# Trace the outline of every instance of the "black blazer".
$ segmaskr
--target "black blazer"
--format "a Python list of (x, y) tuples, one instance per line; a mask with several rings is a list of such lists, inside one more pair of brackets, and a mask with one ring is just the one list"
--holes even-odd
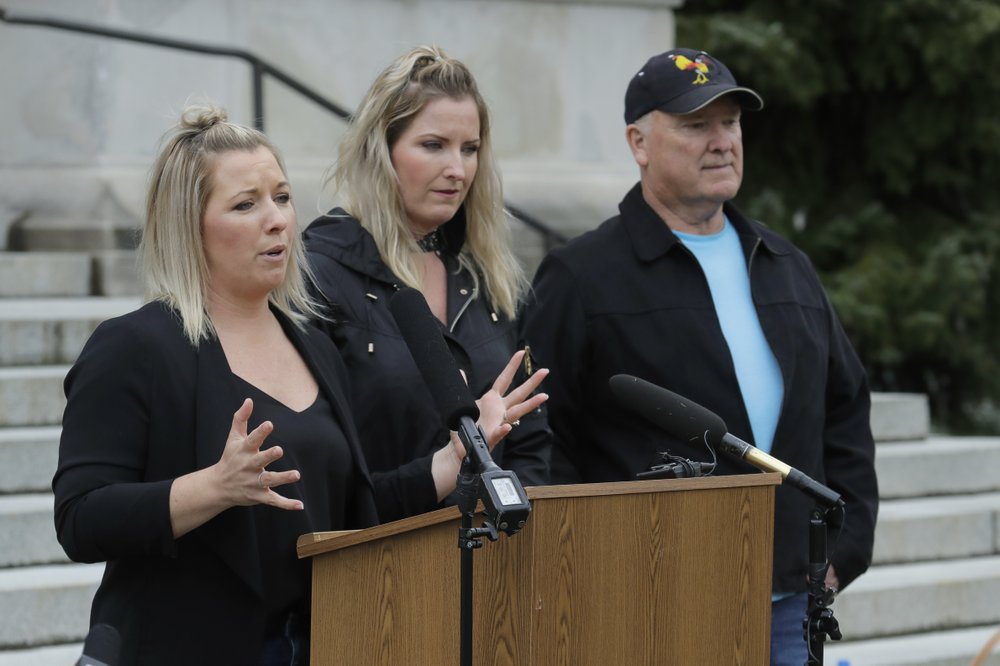
[[(249, 507), (231, 508), (178, 540), (173, 539), (169, 515), (169, 495), (172, 479), (219, 461), (236, 411), (245, 397), (234, 379), (218, 339), (203, 341), (197, 350), (185, 339), (178, 315), (165, 304), (153, 302), (132, 313), (100, 324), (66, 378), (67, 407), (64, 414), (58, 468), (53, 480), (56, 530), (60, 542), (71, 559), (86, 562), (107, 561), (105, 574), (92, 606), (91, 623), (108, 623), (122, 634), (121, 664), (256, 664), (265, 622), (261, 571), (255, 526)], [(317, 380), (348, 440), (358, 480), (348, 513), (349, 527), (364, 527), (377, 523), (372, 486), (360, 448), (344, 388), (347, 384), (346, 370), (334, 345), (316, 328), (299, 329), (277, 313), (285, 331)]]

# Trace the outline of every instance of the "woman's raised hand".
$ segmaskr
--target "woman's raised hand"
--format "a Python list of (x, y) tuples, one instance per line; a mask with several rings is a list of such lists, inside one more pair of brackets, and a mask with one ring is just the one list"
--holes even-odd
[[(491, 449), (513, 430), (519, 423), (519, 419), (538, 408), (549, 398), (545, 393), (532, 394), (548, 374), (548, 369), (539, 369), (530, 376), (522, 384), (507, 392), (515, 377), (524, 357), (525, 351), (521, 350), (514, 354), (491, 388), (476, 401), (480, 414), (477, 424), (480, 426)], [(465, 454), (464, 448), (459, 441), (456, 447), (456, 454), (461, 460)], [(453, 436), (453, 446), (459, 438)]]
[[(532, 395), (547, 375), (548, 369), (539, 369), (520, 385), (507, 392), (526, 353), (522, 350), (515, 353), (489, 390), (476, 401), (480, 414), (477, 424), (482, 429), (488, 445), (491, 449), (515, 428), (520, 418), (541, 406), (549, 397), (546, 393)], [(438, 450), (434, 455), (431, 470), (439, 502), (454, 490), (458, 471), (466, 453), (465, 449), (457, 434), (453, 430), (450, 445)]]
[(247, 434), (248, 422), (253, 409), (253, 400), (247, 399), (234, 414), (231, 429), (221, 458), (216, 465), (216, 475), (229, 503), (235, 506), (245, 506), (257, 504), (265, 504), (294, 511), (303, 508), (302, 502), (287, 498), (275, 492), (273, 488), (298, 481), (301, 477), (298, 469), (280, 472), (267, 470), (266, 467), (282, 457), (283, 449), (277, 445), (261, 450), (262, 445), (273, 430), (271, 421), (266, 421)]

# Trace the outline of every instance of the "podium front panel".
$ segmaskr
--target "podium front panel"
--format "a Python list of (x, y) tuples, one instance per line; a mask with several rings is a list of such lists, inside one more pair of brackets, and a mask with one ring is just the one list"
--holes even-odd
[[(485, 544), (474, 552), (474, 661), (475, 665), (574, 666), (621, 664), (767, 664), (769, 657), (771, 571), (775, 474), (701, 479), (533, 488), (532, 513), (522, 533)], [(459, 664), (460, 579), (457, 510), (439, 522), (314, 556), (312, 665), (397, 664)]]

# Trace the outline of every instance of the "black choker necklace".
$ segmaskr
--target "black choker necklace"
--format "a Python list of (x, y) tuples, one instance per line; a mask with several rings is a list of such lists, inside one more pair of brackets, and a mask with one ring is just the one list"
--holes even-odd
[(421, 238), (416, 239), (417, 244), (423, 252), (440, 252), (444, 244), (440, 229), (436, 229)]

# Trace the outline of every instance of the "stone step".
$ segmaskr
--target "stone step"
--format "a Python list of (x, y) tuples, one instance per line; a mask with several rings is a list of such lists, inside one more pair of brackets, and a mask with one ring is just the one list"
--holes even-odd
[(1000, 605), (996, 601), (1000, 594), (1000, 555), (933, 562), (881, 566), (872, 568), (837, 597), (833, 609), (845, 637), (851, 640), (862, 640), (899, 635), (1000, 624)]
[(1000, 554), (1000, 492), (974, 495), (885, 501), (880, 506), (875, 540), (874, 564), (885, 564), (937, 560), (975, 556)]
[(5, 650), (0, 650), (0, 666), (70, 666), (77, 663), (82, 654), (83, 646), (82, 642), (68, 644), (25, 649)]
[[(827, 642), (824, 651), (824, 664), (839, 664), (844, 663), (848, 666), (967, 666), (1000, 627), (996, 626), (988, 626), (969, 629), (916, 634), (891, 638), (854, 642)], [(984, 666), (1000, 666), (1000, 648), (998, 648), (983, 662)]]
[[(977, 495), (925, 499), (889, 501), (881, 505), (875, 543), (875, 565), (948, 559), (1000, 554), (1000, 492)], [(52, 521), (52, 496), (48, 492), (0, 497), (0, 533), (15, 534), (19, 537), (0, 544), (0, 567), (65, 561), (65, 557), (55, 538)], [(39, 474), (47, 487), (55, 468), (54, 458)]]
[(9, 535), (0, 542), (0, 569), (10, 567), (42, 564), (65, 563), (69, 562), (56, 538), (53, 517), (53, 496), (49, 494), (25, 494), (0, 497), (0, 534)]
[(0, 570), (0, 649), (23, 648), (81, 641), (85, 638), (89, 627), (90, 605), (104, 571), (104, 563), (34, 566)]
[(62, 384), (70, 366), (58, 365), (0, 367), (0, 427), (44, 426), (60, 424), (65, 404)]
[(91, 293), (91, 276), (92, 262), (90, 254), (78, 252), (0, 252), (0, 297), (79, 296), (85, 296)]
[[(927, 633), (865, 641), (853, 641), (829, 642), (825, 643), (824, 664), (840, 664), (844, 662), (849, 666), (967, 666), (1000, 627), (988, 626), (969, 629)], [(83, 642), (61, 645), (0, 651), (0, 666), (66, 666), (74, 663), (82, 653)], [(984, 666), (1000, 666), (1000, 648), (983, 662)]]
[(92, 254), (93, 266), (93, 293), (109, 297), (139, 296), (143, 290), (138, 254), (135, 250), (127, 250), (120, 249), (96, 251)]
[(97, 252), (115, 249), (134, 250), (138, 245), (141, 234), (140, 229), (119, 219), (117, 222), (110, 218), (122, 216), (113, 215), (96, 219), (84, 219), (61, 216), (32, 216), (23, 223), (14, 227), (10, 234), (10, 247), (32, 253), (77, 252), (82, 251)]
[(57, 426), (14, 428), (0, 428), (0, 495), (14, 493), (51, 491), (51, 480), (56, 468), (58, 456), (58, 446), (61, 428)]
[(1000, 491), (1000, 437), (955, 437), (933, 436), (925, 440), (877, 444), (876, 461), (880, 496), (885, 499), (982, 492)]
[(873, 393), (871, 397), (871, 425), (875, 441), (880, 442), (924, 439), (930, 434), (930, 415), (927, 395), (912, 393)]
[(46, 298), (0, 299), (0, 339), (3, 343), (0, 347), (0, 366), (72, 363), (95, 328), (103, 320), (124, 314), (140, 306), (140, 299), (133, 297), (110, 298), (106, 297), (88, 297), (84, 298)]
[[(1000, 554), (1000, 493), (928, 499), (889, 501), (881, 506), (875, 542), (875, 565), (936, 560)], [(17, 539), (0, 544), (0, 567), (65, 561), (65, 557), (55, 539), (52, 522), (52, 496), (46, 492), (27, 495), (0, 497), (0, 533), (19, 535)], [(39, 485), (49, 486), (55, 467), (55, 449), (58, 444), (52, 443), (53, 460), (41, 468)]]

